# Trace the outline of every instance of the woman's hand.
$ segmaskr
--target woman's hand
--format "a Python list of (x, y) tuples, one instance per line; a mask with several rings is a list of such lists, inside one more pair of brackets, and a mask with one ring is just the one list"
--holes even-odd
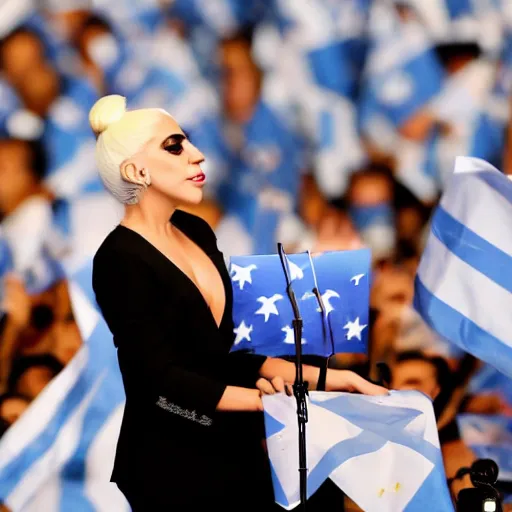
[(264, 395), (271, 395), (276, 393), (285, 392), (288, 394), (292, 394), (291, 386), (284, 381), (281, 377), (276, 377), (270, 380), (261, 377), (256, 383), (257, 389), (251, 389), (232, 386), (227, 386), (217, 406), (217, 411), (247, 411), (260, 412), (264, 411), (262, 397)]
[(260, 396), (267, 395), (272, 395), (276, 393), (285, 393), (290, 397), (293, 393), (292, 384), (286, 383), (282, 377), (276, 376), (271, 381), (264, 378), (260, 378), (256, 383), (256, 387), (260, 392)]
[(326, 391), (336, 391), (357, 392), (363, 394), (377, 396), (382, 395), (386, 395), (389, 393), (386, 388), (373, 384), (357, 374), (351, 371), (330, 369), (327, 373), (326, 386)]

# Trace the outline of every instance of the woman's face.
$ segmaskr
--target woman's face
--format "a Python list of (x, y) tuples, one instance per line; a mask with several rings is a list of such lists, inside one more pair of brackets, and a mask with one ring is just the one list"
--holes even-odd
[(193, 205), (201, 202), (203, 195), (203, 187), (207, 178), (199, 165), (205, 160), (203, 155), (189, 140), (175, 120), (170, 116), (162, 113), (161, 119), (156, 125), (154, 135), (142, 151), (140, 164), (149, 175), (150, 185), (143, 197), (160, 196), (169, 199), (176, 205)]

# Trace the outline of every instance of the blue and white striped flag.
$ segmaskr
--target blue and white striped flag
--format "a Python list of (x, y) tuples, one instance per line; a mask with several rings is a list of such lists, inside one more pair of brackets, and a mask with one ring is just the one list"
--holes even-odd
[(109, 330), (96, 307), (91, 282), (92, 263), (70, 277), (70, 290), (73, 307), (84, 343), (74, 358), (50, 383), (17, 421), (3, 436), (0, 443), (0, 500), (14, 512), (87, 510), (101, 512), (128, 512), (130, 509), (124, 497), (113, 483), (109, 483), (125, 399), (121, 376), (119, 372), (116, 353)]
[[(288, 271), (303, 321), (302, 343), (304, 354), (328, 357), (334, 353), (363, 353), (367, 352), (368, 332), (370, 265), (371, 255), (368, 249), (352, 251), (327, 252), (311, 258), (308, 253), (288, 255)], [(295, 354), (294, 335), (292, 323), (294, 317), (292, 307), (287, 295), (285, 275), (278, 255), (232, 257), (230, 267), (234, 298), (233, 316), (236, 336), (232, 350), (247, 350), (253, 353), (271, 356), (291, 356)], [(313, 291), (314, 287), (321, 293), (325, 316)]]
[(491, 459), (495, 461), (499, 467), (498, 480), (503, 481), (512, 482), (512, 418), (498, 415), (488, 415), (462, 414), (457, 416), (457, 423), (459, 427), (462, 439), (467, 446), (469, 446), (478, 458)]
[[(378, 397), (328, 392), (310, 392), (308, 399), (308, 421), (306, 429), (308, 479), (307, 488), (309, 498), (328, 477), (366, 512), (395, 512), (399, 510), (409, 512), (448, 512), (454, 510), (448, 490), (432, 403), (428, 397), (416, 391), (401, 391)], [(295, 398), (280, 394), (264, 396), (266, 440), (270, 460), (276, 502), (288, 511), (299, 503), (299, 483), (298, 430)]]
[(491, 165), (477, 158), (460, 157), (456, 160), (455, 171), (432, 220), (431, 231), (416, 277), (414, 305), (427, 323), (440, 335), (477, 357), (489, 363), (508, 376), (512, 376), (512, 266), (512, 181)]

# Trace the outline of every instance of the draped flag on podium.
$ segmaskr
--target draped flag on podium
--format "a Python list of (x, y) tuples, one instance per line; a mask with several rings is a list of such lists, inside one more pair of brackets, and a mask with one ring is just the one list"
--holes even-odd
[(478, 358), (487, 362), (506, 375), (512, 377), (512, 275), (512, 181), (491, 165), (481, 159), (465, 157), (460, 157), (456, 159), (455, 171), (432, 220), (430, 235), (419, 266), (415, 284), (415, 306), (426, 322), (440, 335)]
[[(334, 353), (366, 353), (368, 340), (370, 272), (371, 256), (369, 249), (351, 251), (328, 252), (313, 256), (308, 253), (287, 255), (290, 276), (303, 321), (302, 350), (304, 355), (315, 355), (328, 357)], [(231, 257), (230, 268), (234, 298), (233, 316), (236, 336), (232, 351), (245, 350), (252, 353), (270, 356), (293, 356), (295, 352), (293, 324), (294, 317), (292, 307), (287, 295), (285, 274), (278, 254)], [(320, 302), (313, 291), (316, 287), (321, 297)]]
[[(403, 391), (377, 397), (337, 392), (310, 392), (308, 399), (307, 456), (308, 476), (307, 489), (309, 498), (328, 477), (338, 486), (360, 507), (367, 512), (395, 512), (399, 510), (410, 512), (450, 512), (453, 508), (447, 485), (434, 413), (431, 400), (421, 393), (414, 391)], [(289, 511), (300, 503), (297, 440), (298, 430), (295, 398), (281, 394), (264, 396), (266, 439), (271, 466), (276, 503)]]

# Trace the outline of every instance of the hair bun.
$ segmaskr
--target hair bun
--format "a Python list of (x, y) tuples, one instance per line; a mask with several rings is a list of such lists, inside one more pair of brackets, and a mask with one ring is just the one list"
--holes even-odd
[(98, 100), (91, 109), (89, 113), (89, 119), (90, 125), (95, 134), (99, 135), (104, 131), (112, 124), (120, 120), (126, 112), (126, 98), (119, 95), (108, 95)]

